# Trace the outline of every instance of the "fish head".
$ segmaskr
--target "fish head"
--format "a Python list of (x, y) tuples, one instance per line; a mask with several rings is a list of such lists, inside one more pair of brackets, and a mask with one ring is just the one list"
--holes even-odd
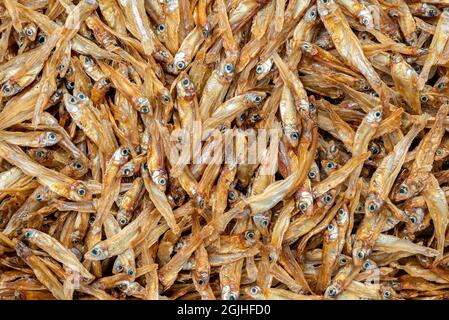
[(186, 72), (183, 72), (179, 77), (179, 79), (176, 85), (177, 89), (177, 93), (179, 97), (183, 97), (184, 99), (188, 100), (192, 99), (195, 94), (195, 88), (194, 84), (191, 80), (191, 79)]
[(120, 165), (120, 166), (124, 165), (128, 161), (130, 154), (131, 153), (129, 148), (122, 146), (120, 146), (114, 153), (112, 156), (111, 161), (113, 163), (116, 165)]
[(126, 226), (129, 222), (129, 216), (125, 210), (121, 209), (120, 209), (117, 214), (117, 221), (122, 228)]
[(426, 3), (422, 3), (422, 14), (426, 17), (436, 17), (440, 16), (442, 12), (439, 8), (434, 5)]
[(408, 178), (407, 178), (400, 184), (395, 188), (394, 187), (392, 198), (395, 201), (403, 201), (411, 198), (415, 195), (416, 195), (419, 190), (417, 183), (415, 183), (414, 179)]
[(334, 0), (317, 0), (317, 10), (320, 16), (323, 17), (327, 16), (328, 15), (334, 11), (337, 10), (337, 6)]
[(93, 197), (84, 183), (80, 181), (76, 181), (70, 188), (70, 195), (69, 193), (70, 199), (71, 199), (75, 201), (84, 201), (89, 200)]
[(235, 65), (236, 61), (235, 56), (231, 55), (224, 58), (219, 65), (218, 73), (222, 79), (226, 82), (231, 82), (234, 77), (235, 73)]
[(268, 229), (270, 222), (270, 215), (268, 212), (264, 212), (262, 213), (258, 213), (253, 216), (253, 221), (255, 226), (262, 235), (262, 236), (266, 236), (268, 233)]
[(325, 242), (329, 243), (330, 242), (336, 241), (338, 238), (338, 230), (336, 220), (334, 219), (331, 223), (327, 225), (326, 229), (325, 229), (323, 238)]
[(102, 244), (100, 243), (96, 245), (88, 251), (85, 254), (84, 258), (88, 260), (102, 260), (106, 259), (109, 255), (107, 248)]
[(196, 287), (200, 289), (201, 290), (206, 290), (206, 288), (209, 283), (209, 272), (199, 271), (195, 269), (195, 270), (192, 271), (192, 279)]
[(306, 12), (304, 15), (304, 22), (309, 23), (314, 23), (319, 20), (318, 16), (318, 12), (317, 7), (316, 5), (312, 5)]
[(369, 112), (366, 117), (367, 122), (370, 124), (378, 125), (381, 122), (382, 118), (382, 108), (379, 106)]
[(435, 153), (435, 161), (439, 161), (444, 159), (449, 156), (449, 148), (443, 145), (438, 148)]
[(337, 225), (344, 225), (348, 222), (349, 218), (349, 212), (347, 207), (346, 204), (343, 204), (341, 208), (339, 208), (337, 212), (336, 219)]
[(365, 201), (365, 213), (370, 214), (375, 214), (379, 212), (382, 207), (384, 203), (385, 202), (381, 199), (380, 195), (375, 192), (370, 192), (366, 198)]
[(327, 287), (325, 291), (324, 296), (329, 299), (333, 299), (337, 297), (340, 294), (341, 290), (340, 286), (337, 284), (331, 284), (331, 285)]
[(353, 265), (356, 267), (361, 267), (371, 252), (371, 250), (366, 244), (364, 241), (357, 239), (353, 242), (352, 257)]
[(251, 299), (256, 300), (264, 300), (264, 296), (262, 290), (259, 286), (250, 286), (252, 287), (247, 287), (243, 289), (244, 294)]
[(56, 132), (51, 131), (47, 131), (43, 133), (42, 141), (46, 147), (52, 146), (58, 143), (62, 138), (62, 136), (61, 135), (56, 133)]
[(34, 229), (32, 229), (26, 228), (22, 230), (24, 238), (25, 239), (31, 241), (34, 239), (36, 239), (38, 236), (38, 231)]
[(131, 161), (129, 161), (122, 166), (118, 172), (117, 175), (121, 177), (132, 177), (137, 170), (137, 166), (135, 162)]
[(300, 189), (295, 195), (295, 200), (297, 208), (303, 213), (305, 214), (310, 213), (310, 215), (313, 211), (313, 197), (312, 193), (306, 190), (302, 191)]
[(21, 89), (21, 87), (16, 83), (12, 80), (7, 80), (2, 86), (0, 94), (1, 96), (8, 97), (12, 96), (18, 93)]
[(259, 91), (254, 91), (250, 92), (247, 92), (245, 95), (245, 101), (248, 103), (252, 104), (254, 107), (259, 108), (262, 104), (267, 95), (265, 92)]
[(371, 13), (368, 9), (365, 9), (361, 10), (358, 16), (359, 20), (359, 21), (365, 28), (369, 30), (374, 28), (374, 21), (373, 17)]

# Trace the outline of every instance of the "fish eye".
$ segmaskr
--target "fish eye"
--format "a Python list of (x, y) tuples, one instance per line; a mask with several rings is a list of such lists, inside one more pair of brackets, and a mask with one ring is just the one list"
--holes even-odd
[(269, 223), (268, 220), (262, 220), (261, 222), (262, 226), (267, 227)]
[(332, 224), (330, 224), (327, 226), (327, 230), (329, 231), (333, 231), (335, 228), (336, 227)]
[(70, 105), (71, 104), (75, 104), (76, 102), (75, 98), (73, 97), (72, 96), (69, 100)]
[(290, 138), (293, 140), (297, 140), (299, 139), (299, 135), (298, 132), (294, 132), (290, 134)]
[(254, 98), (254, 102), (257, 104), (261, 102), (262, 99), (261, 96), (255, 96)]
[(399, 17), (399, 14), (396, 12), (394, 11), (390, 13), (391, 17), (395, 18)]
[(123, 266), (120, 264), (118, 264), (116, 268), (117, 272), (120, 273), (123, 271)]
[(53, 141), (57, 139), (56, 133), (55, 135), (53, 132), (51, 132), (48, 134), (48, 138)]
[(37, 202), (38, 201), (42, 201), (44, 197), (43, 196), (42, 194), (38, 193), (35, 198)]
[(310, 179), (314, 179), (317, 175), (315, 171), (313, 170), (311, 171), (310, 171), (308, 175)]
[(205, 37), (209, 37), (210, 35), (210, 33), (208, 29), (207, 28), (203, 28), (202, 32)]
[(302, 46), (303, 49), (308, 50), (310, 49), (310, 45), (308, 43), (304, 43)]
[(383, 114), (379, 111), (377, 111), (374, 113), (374, 117), (377, 119), (380, 119), (382, 115)]
[(236, 196), (234, 192), (235, 191), (230, 191), (228, 195), (229, 200), (235, 200)]
[(78, 169), (82, 169), (83, 168), (83, 164), (79, 162), (75, 162), (74, 165), (75, 168)]
[(304, 212), (306, 209), (307, 211), (308, 205), (305, 201), (301, 202), (300, 202), (298, 206), (300, 210)]
[(42, 35), (42, 34), (38, 36), (38, 41), (41, 45), (42, 44), (46, 41), (46, 39), (45, 35)]
[(159, 24), (157, 27), (157, 31), (161, 33), (165, 31), (165, 27), (164, 24)]
[(129, 276), (133, 276), (134, 275), (134, 271), (131, 269), (130, 268), (127, 272), (127, 273)]
[(130, 154), (130, 150), (127, 148), (123, 148), (120, 153), (121, 153), (121, 155), (125, 157), (129, 155)]
[(87, 63), (89, 65), (93, 63), (93, 60), (89, 57), (85, 56), (87, 57), (84, 57), (84, 61), (86, 65)]
[(428, 102), (429, 98), (427, 96), (423, 95), (424, 96), (421, 96), (420, 100), (422, 100), (420, 101), (424, 103)]
[(170, 97), (168, 95), (164, 94), (162, 97), (164, 103), (168, 103), (170, 101)]
[(245, 235), (245, 238), (248, 240), (253, 240), (255, 236), (254, 232), (252, 231), (247, 231)]
[(436, 13), (434, 9), (429, 9), (428, 11), (428, 15), (429, 17), (433, 17), (437, 14)]
[(336, 166), (334, 162), (328, 162), (326, 166), (328, 169), (332, 169), (336, 167), (334, 166)]
[(346, 212), (343, 208), (340, 208), (338, 211), (338, 215), (340, 216), (344, 216)]
[(258, 114), (254, 114), (252, 117), (252, 121), (255, 122), (257, 122), (261, 120), (261, 116)]
[(169, 55), (166, 51), (161, 51), (161, 54), (163, 58), (168, 59)]
[[(337, 290), (335, 288), (332, 288), (328, 289), (328, 295), (331, 297), (333, 297), (337, 295)], [(324, 1), (326, 0), (321, 0)]]
[(103, 84), (106, 85), (110, 84), (110, 80), (108, 78), (104, 78), (102, 81)]
[(241, 120), (239, 121), (244, 121), (245, 120), (247, 116), (245, 112), (241, 114), (239, 118)]
[(44, 152), (41, 150), (37, 150), (35, 154), (36, 158), (40, 158), (44, 157)]
[(364, 17), (361, 22), (362, 22), (363, 25), (367, 26), (369, 23), (369, 18), (368, 17)]
[(59, 69), (62, 71), (65, 67), (65, 66), (62, 62), (59, 66)]
[(84, 188), (80, 188), (78, 191), (78, 195), (82, 197), (84, 197), (86, 194), (86, 189)]
[(330, 194), (326, 194), (323, 199), (325, 204), (328, 204), (332, 202), (333, 198)]
[(328, 0), (320, 0), (323, 2), (321, 3), (327, 4), (328, 2)]
[(259, 288), (256, 286), (255, 286), (251, 288), (250, 291), (251, 294), (255, 295), (259, 292)]
[(357, 253), (357, 257), (360, 259), (363, 259), (365, 256), (365, 254), (363, 250), (359, 250)]
[(93, 215), (92, 214), (89, 218), (89, 224), (92, 225), (93, 224), (95, 220), (95, 216)]
[(237, 300), (237, 298), (235, 294), (233, 292), (231, 295), (230, 293), (229, 300)]
[(119, 221), (121, 225), (126, 225), (128, 221), (127, 220), (126, 218), (122, 217)]
[(205, 284), (203, 283), (205, 283), (203, 279), (199, 279), (197, 282), (199, 286), (200, 285), (201, 286)]
[(98, 248), (93, 248), (91, 252), (93, 256), (99, 256), (101, 254), (101, 250)]
[(316, 108), (316, 107), (313, 103), (309, 103), (309, 109), (310, 111), (314, 111)]
[(123, 175), (127, 177), (131, 175), (131, 173), (132, 173), (130, 169), (126, 168), (125, 170), (124, 168)]
[(411, 223), (415, 224), (419, 221), (418, 220), (415, 216), (411, 216), (410, 219)]
[(141, 113), (145, 114), (149, 112), (149, 110), (148, 106), (145, 106), (141, 108)]
[(370, 212), (374, 212), (376, 211), (378, 207), (377, 204), (373, 203), (371, 203), (368, 208)]
[(159, 184), (163, 186), (166, 185), (166, 179), (162, 177), (162, 178), (159, 179)]
[(70, 82), (68, 82), (67, 85), (67, 89), (71, 90), (75, 87), (75, 83), (72, 81)]
[(234, 71), (234, 65), (232, 64), (226, 64), (224, 67), (225, 71), (228, 73), (230, 73)]
[(340, 258), (339, 263), (340, 261), (340, 265), (345, 265), (348, 261), (345, 257), (341, 257), (343, 258)]
[(25, 31), (25, 32), (28, 36), (32, 36), (33, 34), (33, 30), (29, 28), (28, 27)]
[(185, 87), (188, 87), (190, 84), (190, 80), (188, 78), (184, 78), (182, 81), (182, 85)]
[(12, 92), (13, 89), (11, 85), (7, 84), (6, 83), (3, 87), (3, 92), (8, 94)]
[(145, 162), (143, 166), (143, 168), (144, 170), (148, 170), (148, 164)]
[(444, 82), (440, 82), (437, 86), (438, 89), (443, 89), (445, 87), (445, 83)]
[(370, 148), (370, 152), (371, 151), (373, 155), (375, 155), (379, 154), (380, 150), (379, 150), (378, 146), (374, 145)]
[(408, 188), (405, 186), (401, 186), (399, 190), (399, 193), (402, 194), (407, 194), (408, 192)]
[(257, 65), (256, 69), (256, 73), (259, 74), (263, 73), (264, 71), (264, 67), (261, 65)]
[(384, 290), (383, 293), (383, 297), (387, 299), (389, 299), (391, 296), (391, 292), (388, 290)]
[(204, 206), (204, 199), (200, 199), (197, 203), (197, 204), (199, 208), (203, 208)]
[(309, 16), (313, 18), (316, 17), (316, 13), (315, 10), (312, 10), (309, 15), (311, 15)]
[(24, 236), (26, 237), (24, 238), (30, 239), (32, 236), (32, 232), (28, 231), (26, 232), (25, 232)]
[(363, 268), (364, 270), (368, 270), (371, 266), (371, 263), (369, 261), (365, 261), (363, 264)]
[(176, 65), (176, 66), (179, 70), (183, 70), (185, 68), (186, 64), (184, 61), (179, 61)]

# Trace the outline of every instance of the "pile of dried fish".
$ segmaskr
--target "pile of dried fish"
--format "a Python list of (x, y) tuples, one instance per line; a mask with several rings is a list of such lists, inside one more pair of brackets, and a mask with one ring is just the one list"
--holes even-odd
[(449, 191), (449, 95), (449, 0), (2, 0), (0, 6), (0, 299), (449, 299), (448, 203)]

